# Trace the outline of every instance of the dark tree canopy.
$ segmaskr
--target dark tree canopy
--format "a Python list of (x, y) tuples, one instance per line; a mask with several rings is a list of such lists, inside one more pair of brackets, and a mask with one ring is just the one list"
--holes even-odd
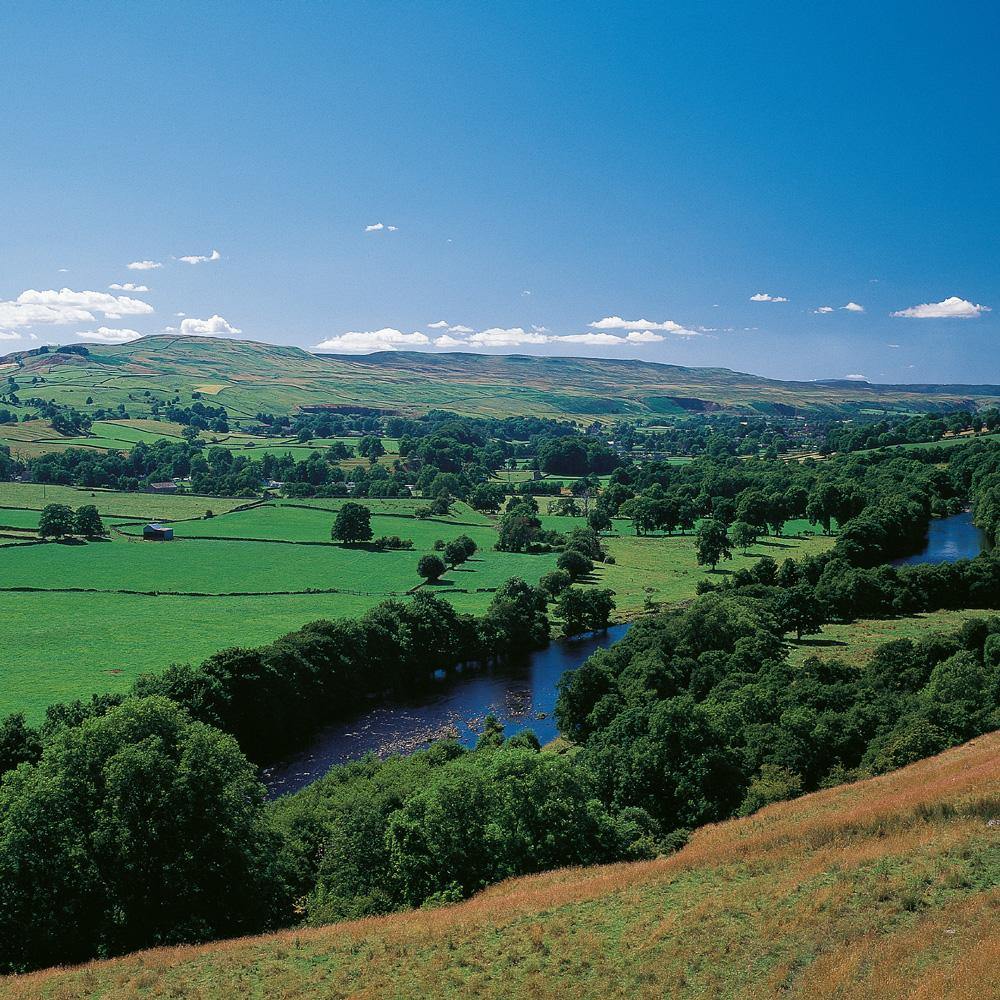
[(362, 504), (348, 501), (344, 503), (338, 512), (331, 531), (331, 537), (347, 544), (362, 542), (371, 540), (373, 536), (370, 511), (368, 507)]
[(192, 723), (178, 706), (164, 699), (130, 700), (104, 715), (63, 731), (45, 748), (36, 764), (24, 764), (0, 784), (0, 955), (7, 970), (83, 960), (99, 953), (115, 954), (156, 944), (195, 940), (259, 928), (271, 919), (273, 901), (281, 895), (281, 880), (274, 866), (276, 842), (263, 816), (263, 786), (231, 737), (200, 723)]
[(74, 533), (75, 519), (73, 510), (69, 506), (62, 504), (49, 504), (42, 509), (39, 520), (39, 536), (44, 537), (60, 537)]

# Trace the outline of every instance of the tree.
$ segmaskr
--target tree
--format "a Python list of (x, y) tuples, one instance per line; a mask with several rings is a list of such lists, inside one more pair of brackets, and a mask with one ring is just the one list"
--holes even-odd
[(590, 631), (600, 631), (607, 628), (615, 605), (612, 591), (607, 589), (586, 589), (571, 587), (562, 592), (558, 599), (555, 609), (557, 614), (563, 621), (563, 632), (567, 637)]
[(567, 549), (557, 558), (557, 568), (565, 572), (574, 580), (578, 579), (590, 573), (593, 569), (593, 561), (583, 553), (576, 549)]
[(476, 552), (478, 547), (474, 540), (467, 535), (463, 534), (446, 543), (443, 547), (445, 561), (453, 567), (457, 566), (465, 562)]
[(742, 816), (749, 816), (770, 803), (794, 798), (802, 793), (802, 777), (783, 766), (765, 763), (761, 768), (760, 774), (752, 780), (737, 813)]
[(0, 776), (24, 762), (37, 760), (41, 753), (42, 746), (39, 734), (27, 725), (23, 714), (18, 713), (7, 716), (0, 724)]
[(732, 551), (727, 531), (725, 525), (713, 519), (705, 519), (698, 528), (696, 539), (696, 553), (698, 565), (710, 565), (714, 572), (719, 561), (732, 558)]
[(57, 538), (73, 533), (75, 525), (74, 513), (69, 506), (62, 504), (49, 504), (43, 508), (39, 521), (39, 536), (44, 537), (53, 537)]
[(164, 698), (131, 699), (103, 714), (57, 732), (37, 760), (9, 773), (0, 787), (0, 960), (7, 972), (110, 955), (145, 947), (263, 930), (277, 914), (275, 902), (282, 883), (274, 863), (279, 846), (264, 808), (264, 789), (233, 737), (189, 718), (180, 707)]
[(763, 530), (766, 526), (767, 522), (768, 502), (766, 496), (759, 490), (746, 489), (737, 497), (736, 517), (738, 521), (743, 521)]
[(384, 456), (386, 452), (380, 436), (374, 435), (367, 435), (362, 437), (358, 445), (358, 453), (363, 456), (368, 457), (371, 464), (375, 463), (379, 457)]
[(346, 502), (337, 513), (331, 532), (331, 537), (344, 543), (349, 544), (371, 540), (373, 533), (371, 525), (371, 516), (369, 508), (356, 502)]
[(570, 574), (563, 570), (558, 569), (543, 575), (539, 581), (539, 587), (543, 591), (550, 597), (554, 599), (568, 587), (571, 585), (572, 581)]
[(444, 559), (450, 567), (455, 567), (465, 562), (468, 557), (466, 548), (459, 539), (455, 539), (446, 543), (443, 550), (444, 554)]
[(606, 510), (601, 507), (595, 507), (588, 516), (588, 523), (595, 532), (600, 532), (609, 530), (612, 525), (612, 521)]
[(779, 616), (783, 625), (786, 630), (795, 630), (797, 639), (801, 640), (803, 634), (819, 632), (825, 620), (824, 607), (817, 597), (814, 588), (806, 583), (801, 583), (783, 592), (779, 612)]
[(535, 510), (526, 503), (518, 503), (513, 506), (509, 506), (507, 512), (501, 517), (498, 528), (499, 539), (496, 545), (497, 550), (519, 552), (527, 550), (541, 535), (542, 526)]
[(84, 505), (77, 509), (74, 520), (74, 533), (88, 537), (95, 537), (107, 534), (96, 506), (92, 505)]
[(731, 528), (731, 536), (733, 545), (741, 549), (746, 552), (755, 544), (758, 538), (758, 531), (754, 526), (742, 521), (736, 521)]
[(474, 488), (469, 495), (468, 502), (474, 509), (488, 513), (495, 513), (503, 503), (505, 494), (501, 486), (487, 483), (481, 483)]
[(647, 497), (638, 496), (625, 501), (620, 508), (620, 515), (632, 521), (637, 536), (641, 535), (646, 532), (654, 530), (657, 524), (657, 515), (655, 501)]
[(490, 713), (484, 718), (483, 730), (476, 743), (476, 750), (495, 749), (504, 745), (504, 726), (494, 714)]
[(417, 570), (419, 575), (429, 581), (437, 581), (445, 572), (447, 567), (441, 558), (432, 554), (428, 554), (421, 557), (418, 563)]

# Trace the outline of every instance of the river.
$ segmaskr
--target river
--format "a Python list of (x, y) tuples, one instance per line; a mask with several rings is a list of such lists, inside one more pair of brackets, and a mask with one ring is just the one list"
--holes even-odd
[(393, 753), (408, 753), (426, 746), (434, 739), (451, 734), (467, 747), (476, 743), (485, 715), (492, 713), (505, 725), (506, 736), (531, 728), (543, 744), (558, 735), (553, 713), (556, 702), (558, 679), (567, 671), (579, 667), (596, 649), (608, 647), (628, 632), (629, 624), (614, 625), (604, 633), (553, 642), (546, 648), (487, 669), (453, 674), (436, 681), (429, 689), (409, 699), (377, 703), (365, 711), (331, 725), (316, 735), (307, 749), (264, 771), (262, 776), (271, 797), (297, 791), (325, 773), (332, 766), (361, 758), (370, 752), (383, 757)]
[[(329, 768), (374, 753), (379, 756), (412, 752), (443, 736), (453, 736), (469, 747), (476, 742), (485, 716), (491, 712), (504, 723), (507, 736), (531, 728), (543, 744), (558, 735), (554, 717), (558, 680), (564, 673), (581, 665), (594, 650), (612, 645), (625, 634), (630, 625), (624, 624), (611, 627), (606, 633), (552, 642), (548, 647), (488, 669), (454, 674), (440, 679), (427, 690), (407, 700), (374, 703), (369, 709), (329, 726), (316, 735), (308, 748), (262, 773), (271, 797), (297, 791), (325, 773)], [(972, 523), (972, 514), (967, 512), (931, 521), (926, 546), (920, 553), (895, 561), (894, 565), (949, 562), (974, 557), (986, 548), (985, 536)]]
[(893, 561), (893, 565), (898, 566), (922, 563), (943, 563), (974, 558), (987, 548), (986, 536), (974, 525), (971, 512), (964, 512), (951, 516), (932, 520), (929, 525), (927, 543), (921, 552)]

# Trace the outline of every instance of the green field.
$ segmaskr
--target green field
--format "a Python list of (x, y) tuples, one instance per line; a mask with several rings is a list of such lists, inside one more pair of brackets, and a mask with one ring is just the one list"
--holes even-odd
[(735, 570), (753, 565), (760, 556), (769, 555), (780, 563), (784, 558), (797, 558), (821, 552), (833, 545), (835, 538), (817, 535), (763, 539), (745, 555), (736, 549), (732, 560), (721, 563), (715, 572), (696, 564), (693, 536), (623, 536), (605, 538), (606, 549), (616, 560), (614, 564), (597, 564), (593, 574), (593, 586), (610, 587), (615, 593), (619, 616), (630, 616), (643, 610), (647, 599), (659, 605), (671, 605), (694, 597), (698, 581), (706, 579), (716, 582)]
[[(378, 552), (367, 546), (344, 546), (330, 541), (330, 528), (343, 500), (282, 500), (248, 506), (243, 500), (144, 494), (10, 483), (0, 485), (0, 544), (34, 539), (41, 507), (48, 503), (97, 504), (111, 530), (110, 540), (80, 544), (13, 545), (0, 550), (0, 597), (5, 611), (0, 621), (0, 715), (23, 708), (35, 719), (49, 703), (105, 690), (124, 690), (139, 672), (162, 669), (173, 661), (197, 661), (226, 645), (264, 643), (313, 619), (356, 616), (387, 597), (404, 598), (422, 583), (415, 569), (420, 555), (464, 533), (480, 546), (474, 558), (430, 586), (462, 612), (482, 614), (497, 586), (515, 575), (534, 583), (556, 565), (557, 556), (496, 552), (494, 519), (456, 502), (447, 517), (416, 518), (427, 502), (410, 499), (370, 500), (373, 533), (413, 540), (413, 550)], [(613, 588), (621, 617), (642, 612), (647, 600), (668, 604), (692, 598), (697, 582), (711, 574), (696, 565), (692, 536), (635, 538), (629, 522), (621, 521), (606, 542), (617, 563), (598, 566), (584, 585)], [(778, 558), (823, 550), (833, 539), (811, 536), (767, 540), (721, 567), (717, 577), (768, 552)], [(156, 544), (140, 538), (144, 521), (172, 521), (174, 541)], [(583, 518), (544, 517), (545, 526), (567, 531), (585, 524)], [(202, 516), (210, 506), (216, 516)]]
[[(918, 442), (884, 446), (891, 449), (907, 451), (932, 448), (950, 448), (964, 445), (978, 441), (1000, 441), (1000, 433), (985, 433), (981, 434), (969, 434), (946, 438), (933, 442)], [(867, 454), (881, 449), (876, 448), (860, 450), (854, 454)]]
[(101, 515), (140, 519), (176, 519), (202, 516), (209, 508), (218, 514), (248, 503), (245, 498), (227, 498), (186, 495), (153, 494), (26, 483), (0, 482), (0, 508), (21, 508), (40, 511), (44, 506), (55, 503), (68, 505), (74, 509), (89, 504), (97, 506)]
[(166, 544), (142, 541), (138, 512), (161, 519), (197, 517), (209, 503), (219, 512), (228, 505), (215, 499), (84, 491), (32, 485), (2, 484), (0, 499), (8, 505), (19, 499), (25, 506), (0, 509), (0, 521), (32, 538), (42, 502), (97, 503), (102, 510), (122, 512), (124, 520), (109, 516), (110, 540), (80, 545), (45, 544), (0, 549), (2, 617), (0, 621), (0, 715), (23, 709), (35, 720), (49, 703), (105, 690), (124, 690), (141, 671), (160, 670), (173, 661), (197, 661), (227, 645), (263, 643), (315, 619), (356, 616), (387, 597), (403, 597), (422, 582), (416, 571), (417, 560), (440, 539), (446, 541), (465, 533), (476, 539), (481, 551), (466, 564), (447, 573), (433, 588), (463, 611), (482, 614), (495, 587), (514, 575), (535, 582), (555, 565), (556, 556), (493, 552), (496, 535), (490, 519), (458, 503), (449, 518), (417, 519), (412, 514), (421, 504), (406, 500), (371, 501), (374, 534), (393, 534), (414, 540), (414, 550), (381, 552), (331, 543), (330, 530), (339, 501), (284, 502), (195, 520), (175, 521), (175, 540)]
[(962, 609), (923, 613), (913, 616), (890, 619), (874, 619), (824, 625), (820, 634), (790, 642), (790, 661), (800, 663), (812, 655), (822, 659), (839, 658), (858, 665), (864, 664), (878, 645), (897, 639), (917, 640), (931, 633), (937, 632), (947, 634), (957, 631), (965, 621), (976, 618), (996, 617), (997, 611)]

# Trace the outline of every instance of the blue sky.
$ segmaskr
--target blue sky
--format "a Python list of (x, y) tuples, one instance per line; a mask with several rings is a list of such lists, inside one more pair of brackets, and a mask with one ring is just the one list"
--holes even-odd
[(394, 347), (630, 357), (688, 365), (718, 365), (787, 379), (864, 375), (874, 381), (1000, 381), (1000, 70), (994, 46), (1000, 17), (989, 4), (886, 4), (282, 3), (6, 3), (0, 7), (0, 219), (0, 350), (176, 330), (356, 351)]

